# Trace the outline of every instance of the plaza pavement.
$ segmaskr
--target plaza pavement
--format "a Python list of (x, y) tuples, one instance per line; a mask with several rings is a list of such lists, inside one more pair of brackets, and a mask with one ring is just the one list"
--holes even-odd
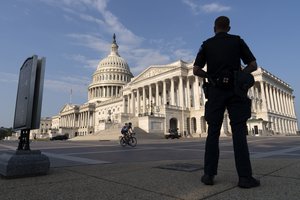
[(218, 175), (215, 179), (215, 185), (211, 186), (206, 186), (201, 183), (200, 178), (203, 172), (202, 160), (160, 161), (133, 163), (117, 163), (63, 167), (56, 168), (52, 167), (48, 175), (32, 177), (11, 179), (0, 178), (0, 200), (30, 200), (34, 199), (39, 200), (86, 200), (108, 200), (112, 199), (129, 200), (135, 199), (142, 200), (196, 199), (221, 200), (242, 200), (246, 199), (257, 200), (300, 200), (300, 160), (292, 158), (282, 158), (278, 157), (258, 158), (252, 158), (253, 175), (261, 180), (261, 186), (256, 188), (248, 189), (242, 189), (237, 186), (237, 177), (233, 159), (221, 159), (219, 163), (219, 168)]

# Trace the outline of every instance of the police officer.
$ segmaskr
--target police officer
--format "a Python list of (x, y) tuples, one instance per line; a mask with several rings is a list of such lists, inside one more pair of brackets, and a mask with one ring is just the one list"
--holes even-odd
[[(238, 186), (242, 188), (250, 188), (260, 186), (260, 181), (256, 179), (252, 176), (252, 171), (246, 135), (247, 135), (247, 119), (251, 117), (251, 100), (246, 96), (236, 94), (234, 87), (238, 87), (234, 83), (234, 71), (240, 71), (249, 74), (257, 69), (256, 59), (243, 39), (236, 35), (228, 34), (230, 27), (230, 21), (228, 17), (224, 16), (216, 17), (214, 29), (215, 36), (204, 41), (196, 57), (193, 70), (194, 75), (201, 77), (209, 81), (207, 93), (207, 101), (205, 105), (205, 118), (208, 124), (208, 135), (206, 139), (204, 166), (204, 174), (200, 180), (207, 185), (214, 185), (214, 177), (217, 173), (219, 154), (219, 142), (220, 130), (222, 125), (225, 109), (228, 111), (231, 125), (234, 151), (235, 163), (239, 179)], [(245, 68), (241, 68), (241, 59), (246, 66)], [(202, 69), (207, 65), (206, 72)]]

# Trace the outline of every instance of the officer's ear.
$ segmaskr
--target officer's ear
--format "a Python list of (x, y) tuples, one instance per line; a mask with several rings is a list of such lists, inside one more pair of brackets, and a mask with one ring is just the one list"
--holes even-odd
[(231, 28), (229, 25), (227, 33), (228, 32), (229, 32)]

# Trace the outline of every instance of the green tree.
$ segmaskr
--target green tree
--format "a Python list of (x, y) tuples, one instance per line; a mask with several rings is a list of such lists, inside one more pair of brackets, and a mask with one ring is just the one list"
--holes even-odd
[(3, 139), (8, 136), (11, 136), (13, 132), (12, 128), (8, 128), (2, 127), (0, 129), (0, 140)]

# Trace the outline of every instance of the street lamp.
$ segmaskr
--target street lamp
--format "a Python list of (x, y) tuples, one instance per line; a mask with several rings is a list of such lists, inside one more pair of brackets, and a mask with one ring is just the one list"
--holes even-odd
[(150, 101), (150, 115), (153, 115), (153, 103), (154, 102)]

